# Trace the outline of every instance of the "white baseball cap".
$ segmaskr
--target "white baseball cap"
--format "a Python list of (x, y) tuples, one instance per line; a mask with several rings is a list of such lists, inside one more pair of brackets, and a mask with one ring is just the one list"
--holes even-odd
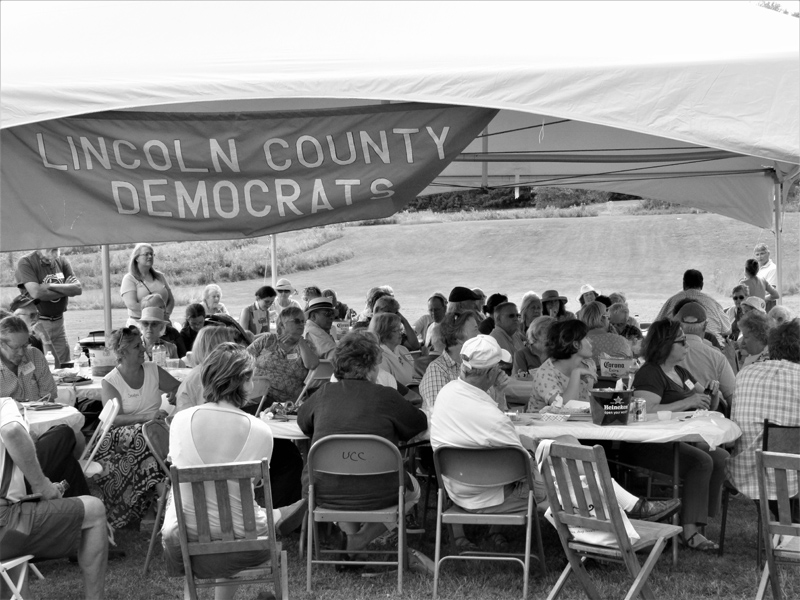
[(466, 341), (462, 347), (461, 352), (462, 363), (469, 368), (483, 369), (493, 366), (502, 361), (507, 363), (511, 363), (512, 359), (509, 352), (501, 348), (496, 340), (492, 337), (488, 335), (479, 335)]

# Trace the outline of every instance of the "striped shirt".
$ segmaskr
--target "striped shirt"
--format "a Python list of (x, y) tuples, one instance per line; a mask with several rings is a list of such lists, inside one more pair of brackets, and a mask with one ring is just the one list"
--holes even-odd
[[(780, 425), (800, 426), (800, 364), (784, 360), (769, 360), (745, 367), (737, 374), (731, 418), (742, 429), (742, 436), (737, 440), (727, 464), (728, 476), (738, 491), (753, 499), (759, 499), (755, 453), (762, 448), (764, 418)], [(790, 476), (789, 495), (797, 494), (797, 478)], [(770, 498), (775, 499), (775, 481), (767, 480), (767, 487)]]
[(38, 349), (28, 346), (24, 351), (22, 360), (18, 366), (16, 375), (9, 367), (5, 360), (0, 361), (0, 396), (13, 398), (20, 401), (36, 401), (50, 393), (49, 400), (55, 400), (57, 396), (57, 386), (44, 356)]

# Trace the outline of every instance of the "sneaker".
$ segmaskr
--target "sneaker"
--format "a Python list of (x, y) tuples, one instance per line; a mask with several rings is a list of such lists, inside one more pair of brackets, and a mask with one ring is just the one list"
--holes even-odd
[(276, 529), (279, 535), (283, 536), (287, 536), (301, 526), (307, 510), (307, 499), (302, 499), (290, 505), (280, 508), (281, 516), (275, 524)]
[(405, 529), (407, 534), (420, 534), (425, 533), (425, 529), (418, 523), (415, 517), (411, 514), (407, 514), (405, 517)]
[(647, 521), (659, 521), (671, 516), (681, 508), (681, 499), (674, 499), (663, 501), (648, 501), (644, 498), (640, 498), (632, 510), (627, 512), (629, 518)]
[(433, 561), (421, 552), (415, 549), (408, 549), (408, 569), (416, 573), (433, 576), (435, 567), (435, 565)]

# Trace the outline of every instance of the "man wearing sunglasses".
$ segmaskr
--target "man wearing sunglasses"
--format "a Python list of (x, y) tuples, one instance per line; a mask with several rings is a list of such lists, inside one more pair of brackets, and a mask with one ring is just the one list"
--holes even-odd
[(307, 318), (303, 335), (305, 339), (312, 347), (320, 359), (330, 360), (336, 348), (336, 343), (330, 332), (335, 317), (334, 306), (327, 297), (319, 297), (311, 299), (305, 312)]

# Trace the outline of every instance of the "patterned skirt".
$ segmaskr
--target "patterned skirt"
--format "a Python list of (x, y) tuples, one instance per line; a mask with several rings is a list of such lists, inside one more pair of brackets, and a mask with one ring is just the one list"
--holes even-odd
[(104, 475), (98, 476), (98, 483), (101, 489), (109, 523), (115, 529), (119, 529), (131, 522), (141, 520), (148, 507), (148, 500), (155, 491), (156, 485), (165, 481), (166, 477), (146, 444), (141, 430), (142, 424), (114, 427), (102, 443), (94, 460), (104, 465)]

